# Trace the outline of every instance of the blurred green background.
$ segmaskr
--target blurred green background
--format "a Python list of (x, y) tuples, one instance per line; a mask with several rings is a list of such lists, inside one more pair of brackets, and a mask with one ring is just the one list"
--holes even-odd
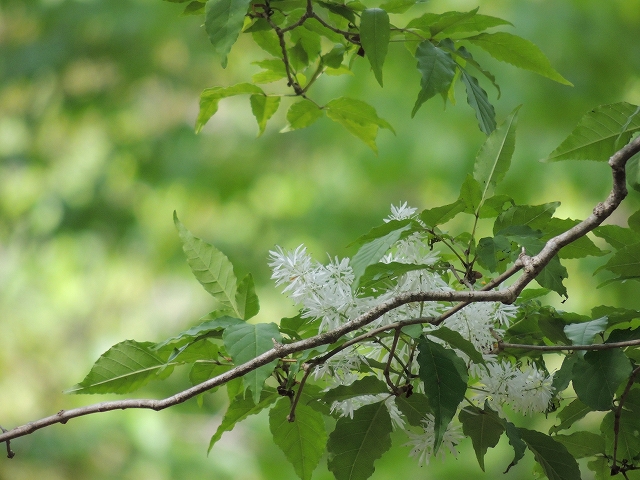
[[(200, 135), (193, 134), (199, 94), (204, 87), (245, 82), (259, 69), (248, 62), (266, 57), (245, 38), (234, 47), (226, 70), (221, 69), (198, 17), (179, 17), (180, 6), (158, 0), (80, 1), (56, 0), (1, 0), (0, 5), (0, 339), (0, 425), (8, 428), (65, 409), (107, 399), (64, 395), (62, 391), (81, 380), (97, 357), (113, 344), (126, 339), (158, 341), (193, 325), (211, 306), (206, 293), (191, 276), (170, 217), (175, 209), (190, 230), (224, 250), (240, 275), (253, 272), (262, 306), (258, 321), (274, 321), (295, 311), (273, 286), (266, 263), (268, 251), (276, 244), (292, 248), (304, 242), (317, 259), (354, 254), (344, 246), (388, 215), (389, 205), (405, 201), (421, 209), (453, 202), (483, 140), (462, 90), (458, 90), (458, 105), (444, 110), (438, 98), (426, 103), (413, 120), (409, 116), (420, 81), (413, 60), (401, 45), (392, 45), (386, 66), (384, 91), (375, 82), (364, 60), (356, 62), (356, 76), (320, 79), (313, 95), (322, 101), (344, 94), (368, 101), (397, 129), (397, 136), (382, 130), (378, 137), (379, 156), (327, 118), (309, 129), (283, 134), (285, 104), (259, 139), (247, 98), (227, 99)], [(574, 127), (581, 115), (597, 105), (622, 101), (640, 104), (640, 0), (433, 1), (419, 8), (435, 12), (475, 8), (513, 22), (516, 33), (541, 46), (559, 72), (575, 84), (569, 88), (476, 54), (486, 68), (495, 73), (504, 95), (495, 102), (499, 120), (522, 103), (514, 165), (500, 189), (523, 204), (562, 200), (558, 216), (584, 218), (609, 189), (609, 173), (606, 164), (539, 163)], [(266, 414), (251, 418), (223, 438), (207, 458), (206, 447), (225, 410), (225, 394), (208, 395), (202, 409), (193, 401), (165, 412), (129, 411), (84, 417), (14, 441), (15, 459), (0, 458), (0, 479), (295, 479), (292, 468), (269, 437)], [(478, 467), (469, 441), (460, 445), (460, 456), (420, 468), (398, 435), (394, 449), (378, 463), (375, 478), (495, 478), (511, 460), (508, 448), (489, 451), (485, 475)], [(583, 313), (602, 303), (640, 308), (637, 283), (594, 289), (603, 280), (590, 274), (601, 259), (580, 263), (566, 262), (571, 273), (565, 307)], [(161, 398), (188, 386), (185, 372), (178, 372), (165, 384), (147, 386), (139, 396)], [(634, 192), (612, 221), (625, 225), (627, 215), (640, 207), (639, 195)], [(530, 455), (504, 478), (532, 479)], [(330, 478), (324, 460), (313, 478)]]

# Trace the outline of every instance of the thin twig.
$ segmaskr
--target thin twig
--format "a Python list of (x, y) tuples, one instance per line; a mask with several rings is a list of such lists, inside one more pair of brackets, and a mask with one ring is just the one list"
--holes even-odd
[(608, 350), (616, 348), (622, 348), (630, 346), (640, 345), (640, 340), (631, 340), (627, 341), (587, 345), (535, 345), (515, 344), (498, 341), (497, 344), (497, 351), (500, 351), (511, 348), (552, 352), (553, 351), (591, 351)]
[(617, 465), (617, 455), (620, 421), (623, 405), (635, 381), (635, 377), (640, 373), (640, 365), (632, 371), (624, 391), (619, 399), (617, 408), (615, 412), (614, 427), (614, 441), (611, 474), (613, 476), (622, 470)]
[[(11, 449), (10, 444), (10, 440), (7, 440), (6, 443), (7, 454), (7, 458), (12, 459), (15, 455), (15, 454)], [(4, 433), (6, 433), (8, 431), (0, 425), (0, 430)]]
[(292, 402), (290, 412), (287, 417), (288, 422), (295, 422), (295, 410), (298, 403), (300, 399), (304, 386), (309, 376), (315, 367), (315, 365), (305, 363), (303, 367), (305, 371), (304, 375), (299, 385), (298, 390), (295, 397)]
[(386, 381), (388, 385), (391, 389), (394, 394), (398, 395), (398, 389), (396, 385), (391, 381), (389, 372), (391, 363), (394, 358), (397, 345), (400, 334), (400, 329), (396, 329), (393, 340), (392, 345), (389, 350), (388, 360), (387, 361), (383, 373)]

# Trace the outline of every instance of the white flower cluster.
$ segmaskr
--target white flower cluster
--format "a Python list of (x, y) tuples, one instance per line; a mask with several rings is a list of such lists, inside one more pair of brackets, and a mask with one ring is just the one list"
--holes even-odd
[[(354, 272), (348, 259), (331, 259), (326, 266), (313, 260), (302, 244), (291, 252), (278, 247), (270, 253), (269, 265), (272, 269), (276, 285), (285, 285), (283, 292), (302, 307), (302, 317), (321, 320), (320, 331), (331, 331), (377, 305), (404, 292), (447, 291), (452, 289), (440, 275), (431, 269), (424, 268), (407, 272), (375, 297), (366, 297), (353, 291)], [(443, 325), (459, 333), (485, 355), (486, 365), (474, 365), (461, 351), (457, 354), (470, 364), (472, 374), (478, 381), (476, 399), (481, 406), (486, 399), (493, 408), (501, 412), (501, 405), (510, 405), (514, 410), (526, 413), (545, 411), (552, 396), (551, 379), (534, 366), (518, 367), (508, 362), (498, 361), (489, 353), (495, 341), (492, 331), (500, 335), (517, 313), (517, 306), (486, 302), (470, 304), (447, 319)], [(387, 363), (391, 346), (391, 338), (383, 338), (374, 344), (356, 345), (333, 356), (313, 371), (316, 379), (324, 379), (327, 390), (340, 385), (349, 385), (361, 377), (361, 368), (375, 362)], [(354, 418), (352, 412), (365, 405), (385, 400), (394, 428), (406, 430), (412, 450), (411, 455), (416, 456), (421, 464), (428, 464), (433, 453), (434, 439), (434, 420), (431, 415), (423, 422), (422, 431), (417, 433), (409, 429), (389, 393), (376, 395), (364, 395), (333, 403), (330, 411)], [(382, 259), (382, 263), (394, 262), (430, 267), (440, 259), (425, 241), (422, 233), (415, 233), (399, 240)], [(372, 328), (407, 319), (439, 315), (451, 306), (435, 302), (423, 302), (404, 305), (387, 313), (366, 328)], [(400, 341), (393, 353), (398, 365), (415, 374), (419, 368), (416, 358), (415, 345)], [(415, 210), (405, 203), (397, 207), (391, 206), (391, 215), (384, 222), (411, 219), (421, 224)], [(461, 437), (459, 426), (451, 424), (444, 436), (442, 454), (447, 450), (456, 455), (456, 446)], [(422, 391), (422, 383), (413, 386), (416, 393)], [(428, 324), (423, 331), (427, 333), (433, 328)], [(381, 380), (385, 380), (381, 371), (376, 369)]]

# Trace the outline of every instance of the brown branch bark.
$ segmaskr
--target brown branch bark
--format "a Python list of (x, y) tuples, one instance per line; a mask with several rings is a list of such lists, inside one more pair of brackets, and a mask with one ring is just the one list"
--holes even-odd
[[(441, 291), (406, 293), (389, 300), (335, 329), (298, 342), (276, 345), (270, 350), (250, 361), (193, 387), (161, 400), (149, 399), (129, 399), (105, 402), (69, 410), (62, 410), (56, 414), (14, 428), (0, 434), (0, 443), (33, 433), (37, 430), (59, 423), (64, 424), (71, 419), (91, 414), (130, 408), (150, 409), (158, 411), (184, 402), (214, 387), (224, 384), (274, 360), (315, 347), (333, 343), (345, 335), (358, 330), (376, 320), (386, 313), (408, 303), (428, 301), (461, 302), (449, 311), (436, 319), (415, 319), (379, 328), (384, 330), (406, 325), (430, 321), (437, 326), (446, 318), (470, 303), (481, 302), (494, 302), (513, 303), (522, 291), (540, 272), (561, 248), (590, 232), (599, 225), (616, 209), (627, 194), (625, 171), (625, 163), (640, 150), (640, 136), (610, 157), (609, 163), (613, 178), (613, 187), (607, 199), (595, 207), (592, 215), (572, 228), (548, 241), (540, 253), (532, 257), (522, 255), (509, 270), (479, 291)], [(499, 291), (490, 291), (496, 286), (523, 269), (523, 273), (509, 288)], [(563, 347), (559, 350), (578, 347)], [(368, 331), (367, 337), (373, 335)]]

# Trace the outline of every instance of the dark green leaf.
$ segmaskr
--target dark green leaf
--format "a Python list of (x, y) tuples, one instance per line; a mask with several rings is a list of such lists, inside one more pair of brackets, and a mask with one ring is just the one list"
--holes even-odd
[(618, 139), (622, 132), (623, 144), (629, 141), (633, 133), (640, 130), (640, 117), (634, 117), (631, 123), (627, 125), (628, 118), (633, 115), (637, 106), (624, 102), (600, 106), (583, 116), (578, 125), (570, 135), (548, 157), (547, 161), (570, 160), (583, 160), (606, 161), (617, 149)]
[(519, 429), (512, 423), (508, 421), (504, 420), (505, 431), (508, 438), (510, 444), (514, 450), (514, 458), (507, 468), (505, 474), (523, 458), (526, 450), (526, 445), (523, 441), (521, 437)]
[(611, 408), (615, 392), (621, 383), (628, 378), (632, 370), (631, 363), (621, 350), (588, 351), (582, 360), (577, 361), (573, 369), (573, 383), (574, 389), (580, 401), (595, 410), (607, 410)]
[(157, 353), (153, 351), (154, 344), (149, 342), (137, 342), (130, 339), (113, 346), (96, 361), (89, 373), (82, 381), (65, 392), (76, 394), (102, 394), (111, 393), (122, 394), (131, 392), (143, 386), (159, 374), (166, 366), (166, 359), (160, 358)]
[(467, 94), (467, 103), (474, 109), (480, 130), (486, 135), (492, 134), (496, 127), (495, 110), (488, 98), (487, 92), (480, 86), (478, 80), (472, 76), (465, 70), (461, 68), (462, 76), (462, 80), (465, 86)]
[(627, 322), (640, 317), (640, 311), (631, 309), (619, 308), (601, 305), (593, 308), (590, 315), (594, 318), (597, 318), (606, 316), (608, 319), (608, 323), (610, 326), (615, 324)]
[[(588, 256), (601, 256), (607, 253), (599, 248), (586, 236), (582, 236), (568, 245), (562, 248), (558, 254), (559, 258), (564, 259), (569, 259), (582, 258)], [(578, 224), (579, 220), (552, 218), (544, 228), (544, 234), (541, 240), (546, 241), (568, 230)]]
[(222, 57), (221, 64), (226, 69), (227, 61), (227, 56), (238, 37), (244, 22), (244, 18), (250, 4), (250, 0), (210, 0), (206, 2), (205, 13), (205, 29), (216, 53)]
[(420, 214), (420, 218), (427, 226), (434, 227), (445, 223), (454, 218), (459, 213), (463, 212), (465, 209), (465, 202), (458, 198), (454, 203), (430, 209), (423, 210)]
[(330, 404), (336, 401), (343, 401), (355, 397), (365, 395), (374, 395), (382, 393), (388, 393), (388, 388), (386, 384), (374, 376), (366, 376), (357, 380), (350, 385), (342, 385), (334, 388), (326, 392), (321, 399), (325, 403)]
[(557, 419), (560, 420), (560, 424), (552, 426), (549, 431), (550, 434), (570, 428), (575, 422), (583, 418), (587, 413), (594, 411), (578, 399), (575, 399), (561, 410), (557, 415)]
[(264, 389), (261, 394), (259, 403), (255, 403), (250, 396), (245, 397), (242, 394), (231, 400), (226, 412), (221, 423), (212, 437), (209, 444), (208, 451), (210, 452), (215, 443), (221, 438), (224, 432), (232, 430), (236, 424), (251, 415), (255, 415), (276, 401), (279, 397), (278, 393), (272, 389)]
[(379, 127), (388, 129), (395, 133), (393, 127), (386, 121), (378, 116), (374, 108), (370, 105), (361, 101), (345, 97), (341, 97), (330, 101), (324, 108), (329, 118), (341, 124), (351, 133), (360, 139), (370, 147), (373, 151), (377, 153), (377, 147), (375, 142)]
[(484, 364), (485, 362), (482, 355), (474, 346), (471, 342), (464, 338), (461, 334), (446, 327), (440, 327), (425, 334), (428, 336), (433, 336), (445, 341), (452, 347), (461, 351), (469, 357), (475, 364)]
[(581, 431), (566, 435), (555, 435), (553, 438), (557, 441), (563, 444), (574, 458), (581, 458), (590, 457), (605, 453), (605, 443), (603, 437), (594, 433), (585, 431)]
[(497, 218), (493, 228), (494, 235), (498, 234), (503, 230), (511, 226), (516, 226), (525, 225), (534, 230), (542, 230), (548, 224), (560, 202), (553, 202), (535, 206), (524, 205), (526, 206), (515, 206), (508, 209)]
[(454, 351), (444, 347), (423, 337), (419, 340), (417, 361), (420, 366), (419, 375), (424, 384), (424, 388), (434, 415), (434, 433), (435, 437), (434, 452), (438, 450), (448, 425), (455, 414), (460, 403), (464, 398), (467, 387), (468, 375), (464, 361), (456, 355)]
[(371, 229), (368, 233), (361, 236), (347, 246), (349, 247), (355, 245), (363, 245), (371, 241), (385, 236), (394, 231), (402, 229), (408, 225), (413, 225), (414, 221), (410, 219), (405, 219), (403, 220), (391, 220)]
[(418, 61), (417, 67), (422, 76), (421, 83), (421, 88), (411, 114), (412, 118), (416, 114), (418, 110), (423, 103), (437, 94), (442, 92), (446, 92), (454, 78), (456, 65), (450, 54), (435, 46), (430, 41), (425, 41), (420, 43), (416, 51), (415, 56)]
[(629, 228), (621, 227), (617, 225), (602, 225), (593, 230), (593, 233), (598, 237), (602, 238), (613, 247), (617, 249), (620, 249), (626, 246), (634, 245), (640, 243), (640, 235)]
[(422, 426), (422, 423), (428, 413), (432, 413), (430, 408), (428, 399), (424, 394), (418, 393), (413, 393), (410, 397), (398, 396), (394, 399), (396, 405), (405, 417), (410, 425), (415, 426)]
[(338, 420), (334, 431), (330, 434), (327, 449), (329, 453), (328, 468), (333, 473), (337, 480), (366, 480), (375, 472), (374, 462), (391, 447), (390, 433), (392, 429), (391, 421), (385, 402), (380, 402), (364, 406), (355, 411), (353, 418), (343, 417)]
[(499, 270), (499, 265), (504, 263), (509, 260), (511, 251), (511, 242), (504, 236), (499, 235), (493, 238), (485, 237), (480, 239), (476, 251), (477, 258), (480, 265), (491, 272), (495, 272)]
[(501, 436), (505, 429), (501, 419), (487, 405), (484, 410), (474, 407), (466, 407), (460, 411), (458, 418), (462, 424), (463, 432), (465, 435), (471, 438), (473, 446), (480, 467), (484, 472), (484, 457), (488, 449), (496, 446)]
[(536, 461), (540, 464), (546, 476), (551, 480), (581, 480), (579, 467), (577, 462), (564, 445), (556, 441), (551, 437), (540, 432), (522, 428), (518, 428), (522, 439), (533, 453)]
[(247, 83), (243, 83), (228, 87), (213, 87), (205, 89), (202, 93), (200, 99), (200, 109), (195, 126), (195, 132), (199, 133), (211, 117), (217, 112), (219, 101), (224, 98), (242, 94), (264, 94), (261, 88), (255, 85)]
[(482, 33), (473, 37), (469, 37), (465, 39), (480, 47), (486, 51), (497, 60), (506, 62), (520, 68), (532, 71), (562, 84), (572, 86), (572, 84), (558, 73), (551, 65), (548, 59), (536, 45), (531, 42), (520, 37), (506, 32), (499, 32), (497, 33)]
[[(618, 461), (626, 460), (632, 463), (634, 459), (640, 452), (640, 412), (628, 410), (623, 408), (620, 417), (618, 437), (618, 444), (617, 457)], [(615, 438), (614, 427), (615, 417), (614, 412), (608, 412), (605, 416), (600, 426), (600, 430), (604, 436), (606, 452), (610, 455), (613, 453), (613, 446)]]
[(364, 296), (378, 296), (383, 293), (401, 276), (408, 272), (427, 269), (432, 270), (433, 266), (401, 263), (394, 262), (388, 263), (377, 263), (367, 266), (364, 273), (361, 277), (359, 282), (360, 294)]
[(568, 386), (571, 381), (573, 374), (573, 368), (575, 364), (579, 359), (580, 355), (575, 353), (571, 355), (567, 355), (563, 361), (561, 368), (553, 374), (552, 384), (553, 390), (556, 395), (564, 391)]
[(378, 83), (382, 86), (383, 82), (382, 68), (387, 54), (390, 36), (390, 24), (389, 17), (386, 11), (380, 8), (370, 8), (363, 11), (360, 18), (360, 35), (361, 45), (370, 64)]
[(623, 277), (632, 277), (637, 276), (640, 272), (640, 243), (624, 247), (619, 250), (611, 257), (607, 263), (599, 268), (596, 272), (604, 269)]
[[(236, 365), (241, 365), (272, 349), (274, 345), (273, 340), (282, 341), (277, 325), (273, 323), (249, 324), (243, 323), (226, 328), (223, 334), (223, 341), (226, 349)], [(264, 382), (271, 374), (278, 361), (275, 360), (243, 375), (243, 383), (253, 394), (254, 403), (258, 403)]]
[(461, 187), (459, 196), (459, 200), (463, 202), (465, 207), (464, 213), (474, 214), (477, 212), (481, 205), (483, 197), (482, 194), (482, 188), (479, 182), (473, 178), (471, 174), (467, 174), (466, 178)]
[(288, 418), (291, 408), (291, 401), (287, 398), (282, 398), (269, 412), (269, 426), (275, 443), (282, 450), (286, 457), (293, 466), (297, 475), (304, 480), (310, 480), (313, 472), (317, 466), (326, 448), (327, 436), (322, 415), (303, 403), (298, 403), (295, 412), (295, 421), (289, 423)]

